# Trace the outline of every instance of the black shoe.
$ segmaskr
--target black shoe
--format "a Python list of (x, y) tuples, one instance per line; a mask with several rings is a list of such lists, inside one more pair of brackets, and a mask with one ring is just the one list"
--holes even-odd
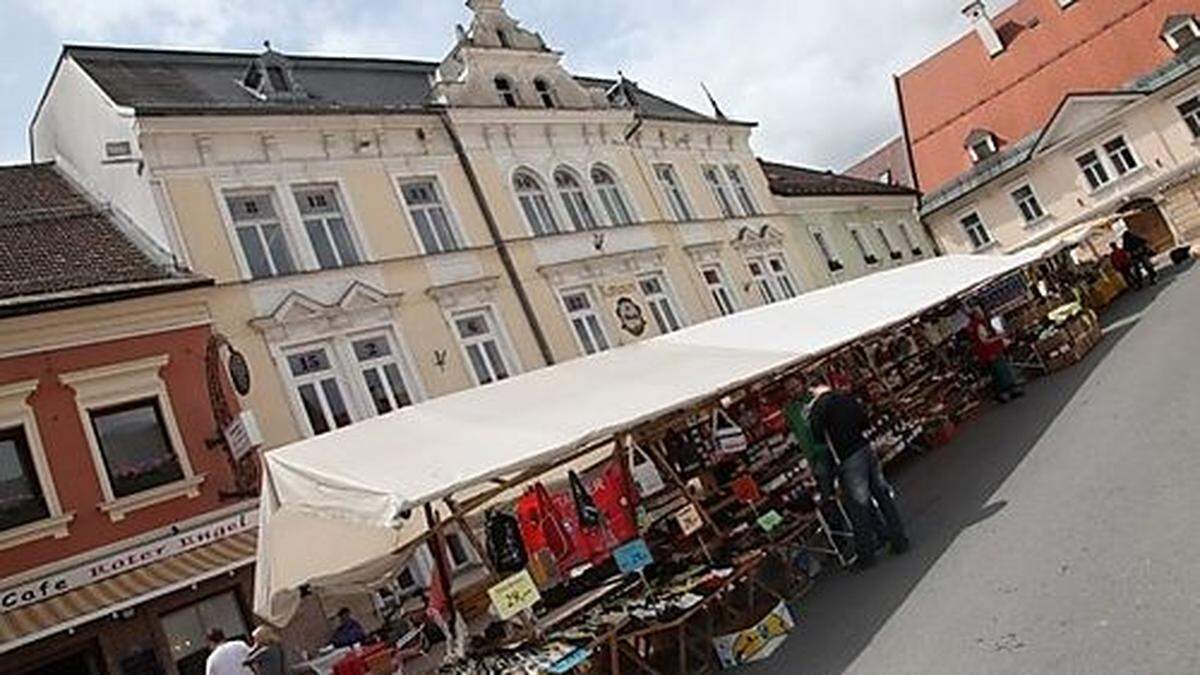
[(876, 558), (873, 554), (869, 555), (859, 554), (854, 563), (850, 566), (850, 570), (855, 573), (861, 573), (875, 566), (876, 562)]
[(1019, 388), (1012, 391), (1012, 397), (1017, 399), (1021, 398), (1025, 396), (1025, 391), (1023, 388)]
[(907, 552), (910, 548), (910, 540), (906, 537), (902, 537), (892, 541), (890, 544), (890, 553), (893, 555), (901, 555)]

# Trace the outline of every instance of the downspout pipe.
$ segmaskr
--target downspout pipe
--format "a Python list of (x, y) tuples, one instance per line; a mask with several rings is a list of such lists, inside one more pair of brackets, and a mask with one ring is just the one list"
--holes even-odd
[(547, 339), (534, 310), (509, 250), (501, 234), (499, 227), (468, 155), (447, 110), (440, 110), (437, 115), (450, 140), (460, 165), (464, 172), (510, 283), (513, 288), (541, 355), (546, 366), (555, 365), (555, 360)]

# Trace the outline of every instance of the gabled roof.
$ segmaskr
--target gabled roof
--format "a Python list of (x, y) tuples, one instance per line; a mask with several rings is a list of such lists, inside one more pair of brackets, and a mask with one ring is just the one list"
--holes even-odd
[(111, 215), (99, 209), (78, 191), (50, 163), (0, 167), (0, 317), (114, 297), (206, 283), (204, 279), (157, 262), (125, 233)]
[(1097, 121), (1113, 115), (1146, 96), (1146, 92), (1136, 91), (1123, 91), (1121, 92), (1088, 92), (1068, 95), (1063, 100), (1039, 135), (1032, 152), (1039, 153), (1075, 135), (1078, 131), (1088, 128)]
[(848, 176), (874, 181), (886, 173), (890, 176), (892, 184), (909, 187), (913, 186), (912, 176), (908, 161), (907, 148), (903, 138), (897, 136), (841, 172)]
[[(289, 63), (292, 75), (304, 93), (288, 99), (262, 99), (241, 84), (248, 67), (263, 54), (245, 51), (199, 51), (101, 46), (65, 45), (62, 55), (76, 61), (116, 105), (127, 106), (142, 115), (253, 114), (311, 114), (419, 112), (431, 109), (430, 92), (438, 62), (404, 59), (277, 54)], [(729, 123), (695, 111), (640, 88), (637, 84), (623, 78), (620, 82), (631, 106), (645, 117), (692, 122)], [(610, 90), (619, 80), (589, 77), (575, 78), (584, 87)]]
[(766, 176), (772, 193), (784, 197), (868, 195), (916, 195), (915, 190), (899, 185), (891, 185), (875, 181), (866, 180), (832, 172), (762, 160), (758, 160)]

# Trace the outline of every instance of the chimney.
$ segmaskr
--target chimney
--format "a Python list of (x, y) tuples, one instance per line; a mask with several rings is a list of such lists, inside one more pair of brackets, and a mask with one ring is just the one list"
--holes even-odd
[(962, 12), (971, 22), (980, 39), (991, 57), (995, 57), (1004, 51), (1005, 47), (993, 24), (983, 0), (974, 0), (963, 8)]

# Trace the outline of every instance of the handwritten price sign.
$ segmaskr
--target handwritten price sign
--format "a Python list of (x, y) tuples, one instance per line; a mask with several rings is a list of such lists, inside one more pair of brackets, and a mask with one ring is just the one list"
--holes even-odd
[(689, 505), (675, 514), (675, 518), (683, 534), (687, 536), (703, 528), (704, 522), (700, 514), (694, 505)]
[(501, 620), (507, 620), (523, 611), (530, 609), (542, 599), (530, 573), (526, 570), (509, 577), (488, 589), (488, 593), (497, 614)]

